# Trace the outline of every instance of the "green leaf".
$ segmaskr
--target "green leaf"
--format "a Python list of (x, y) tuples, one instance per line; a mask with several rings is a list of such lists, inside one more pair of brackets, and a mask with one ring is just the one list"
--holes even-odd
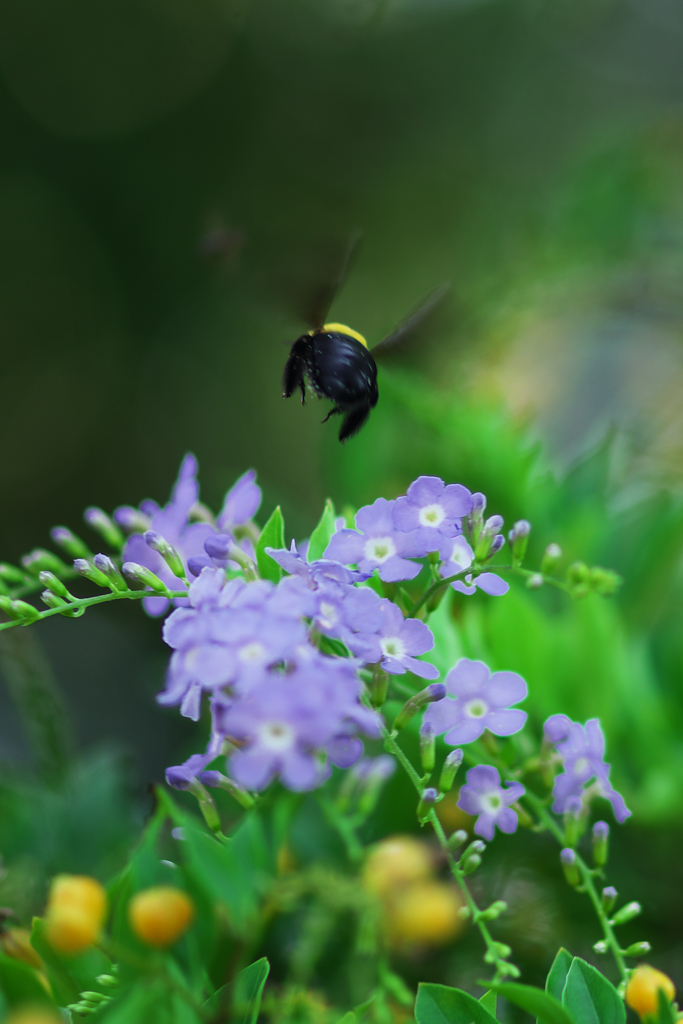
[(320, 519), (313, 531), (310, 538), (307, 554), (307, 561), (310, 562), (322, 558), (331, 538), (335, 532), (335, 520), (336, 516), (333, 502), (329, 497), (326, 501), (324, 510)]
[(42, 959), (45, 966), (45, 971), (54, 993), (60, 1005), (66, 1005), (77, 1000), (80, 990), (76, 982), (71, 975), (68, 964), (62, 956), (54, 950), (47, 940), (45, 933), (45, 920), (34, 916), (31, 933), (31, 945)]
[(0, 988), (10, 1007), (24, 1003), (33, 1003), (55, 1007), (54, 1003), (39, 980), (36, 970), (23, 962), (0, 954)]
[(415, 1006), (415, 1018), (418, 1024), (496, 1024), (496, 1018), (475, 998), (464, 991), (443, 985), (427, 983), (420, 983)]
[(484, 1007), (492, 1013), (494, 1017), (497, 1017), (497, 994), (495, 990), (491, 989), (482, 996), (479, 1001)]
[(556, 998), (560, 1002), (572, 960), (572, 956), (567, 950), (561, 947), (558, 951), (547, 977), (545, 987), (545, 991)]
[[(535, 987), (512, 982), (507, 982), (495, 986), (495, 991), (509, 1001), (537, 1017), (541, 1024), (575, 1024), (573, 1017), (554, 996)], [(578, 1016), (576, 1020), (582, 1024), (588, 1023)]]
[(342, 1017), (336, 1024), (356, 1024), (357, 1020), (356, 1014), (352, 1011), (350, 1011)]
[(626, 1013), (624, 1004), (613, 985), (595, 968), (582, 959), (575, 957), (568, 973), (562, 999), (562, 1004), (580, 1024), (626, 1024)]
[(658, 999), (658, 1011), (655, 1019), (657, 1024), (676, 1024), (676, 1017), (671, 1003), (663, 989), (659, 988), (657, 993)]
[(240, 972), (235, 981), (234, 1012), (234, 1020), (242, 1024), (256, 1024), (260, 1008), (263, 991), (270, 969), (269, 961), (264, 957), (248, 966)]
[(281, 579), (283, 572), (281, 568), (265, 551), (266, 547), (281, 549), (285, 547), (284, 520), (279, 505), (274, 511), (263, 528), (256, 546), (256, 559), (259, 572), (261, 577), (276, 583)]

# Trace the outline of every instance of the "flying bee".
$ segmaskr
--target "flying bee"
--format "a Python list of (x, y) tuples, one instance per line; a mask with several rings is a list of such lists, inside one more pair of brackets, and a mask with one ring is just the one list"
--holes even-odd
[(370, 350), (364, 336), (344, 324), (324, 322), (335, 294), (343, 281), (352, 251), (356, 245), (355, 241), (347, 253), (338, 278), (320, 289), (308, 318), (312, 329), (293, 343), (283, 373), (283, 398), (289, 398), (298, 389), (305, 404), (307, 379), (318, 398), (329, 398), (334, 404), (323, 423), (336, 413), (344, 417), (339, 433), (339, 440), (343, 443), (362, 428), (378, 400), (377, 369), (375, 358), (401, 346), (414, 336), (448, 291), (448, 285), (443, 285), (430, 294), (422, 304), (388, 336)]

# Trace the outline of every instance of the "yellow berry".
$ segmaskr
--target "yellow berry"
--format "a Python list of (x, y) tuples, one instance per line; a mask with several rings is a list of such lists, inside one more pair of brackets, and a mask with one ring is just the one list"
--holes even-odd
[(77, 908), (101, 925), (106, 915), (107, 899), (105, 891), (101, 884), (95, 879), (87, 876), (65, 875), (58, 875), (53, 879), (49, 893), (48, 906), (48, 913), (52, 908), (63, 907)]
[(27, 1006), (11, 1013), (5, 1020), (5, 1024), (60, 1024), (60, 1019), (57, 1013), (45, 1007), (33, 1007)]
[(675, 987), (670, 978), (662, 972), (648, 965), (644, 964), (635, 968), (632, 972), (626, 988), (625, 999), (628, 1006), (637, 1012), (642, 1019), (648, 1014), (656, 1014), (658, 1009), (658, 990), (662, 989), (670, 1002), (675, 998)]
[(187, 930), (195, 916), (195, 905), (187, 894), (176, 888), (161, 886), (144, 890), (136, 895), (130, 902), (128, 910), (129, 921), (134, 932), (146, 944), (157, 947), (165, 947), (174, 944)]
[(9, 928), (0, 934), (0, 948), (5, 955), (24, 962), (36, 969), (41, 970), (43, 966), (42, 960), (30, 944), (30, 934), (26, 929), (18, 928)]
[(46, 936), (51, 946), (57, 951), (69, 954), (74, 954), (82, 951), (95, 943), (99, 937), (100, 929), (100, 923), (78, 907), (60, 906), (48, 910), (45, 921), (46, 925)]
[(362, 874), (363, 885), (370, 891), (381, 897), (385, 897), (395, 890), (417, 880), (429, 878), (433, 870), (433, 861), (431, 851), (426, 844), (409, 835), (396, 835), (381, 841), (370, 852), (365, 863)]
[(389, 936), (395, 944), (411, 943), (436, 946), (445, 944), (454, 939), (465, 928), (465, 922), (458, 914), (464, 903), (454, 885), (428, 880), (415, 882), (397, 894), (390, 904), (388, 916)]

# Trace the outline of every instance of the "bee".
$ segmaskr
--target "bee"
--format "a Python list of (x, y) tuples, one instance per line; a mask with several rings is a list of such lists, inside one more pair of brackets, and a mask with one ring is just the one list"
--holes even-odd
[(447, 284), (437, 289), (389, 335), (371, 349), (363, 335), (342, 323), (324, 323), (335, 294), (343, 281), (351, 254), (351, 249), (347, 254), (337, 279), (321, 288), (308, 318), (312, 328), (293, 342), (283, 373), (283, 398), (289, 398), (298, 389), (305, 404), (307, 380), (317, 397), (330, 399), (334, 404), (322, 423), (335, 414), (344, 418), (339, 432), (339, 441), (343, 443), (363, 427), (379, 399), (376, 358), (402, 345), (415, 334), (442, 299), (449, 288)]

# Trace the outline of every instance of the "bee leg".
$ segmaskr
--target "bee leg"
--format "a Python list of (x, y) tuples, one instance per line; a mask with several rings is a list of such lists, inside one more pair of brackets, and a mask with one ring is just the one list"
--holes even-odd
[(325, 418), (321, 423), (326, 423), (332, 415), (338, 414), (342, 414), (343, 410), (336, 406), (334, 406), (330, 411)]
[(371, 411), (371, 404), (368, 402), (351, 409), (347, 414), (342, 424), (339, 434), (339, 441), (343, 443), (360, 430), (366, 421)]
[(304, 381), (305, 361), (303, 348), (298, 341), (293, 345), (288, 359), (283, 372), (282, 386), (284, 398), (289, 398), (298, 387), (301, 392), (302, 404), (305, 404), (305, 386)]

